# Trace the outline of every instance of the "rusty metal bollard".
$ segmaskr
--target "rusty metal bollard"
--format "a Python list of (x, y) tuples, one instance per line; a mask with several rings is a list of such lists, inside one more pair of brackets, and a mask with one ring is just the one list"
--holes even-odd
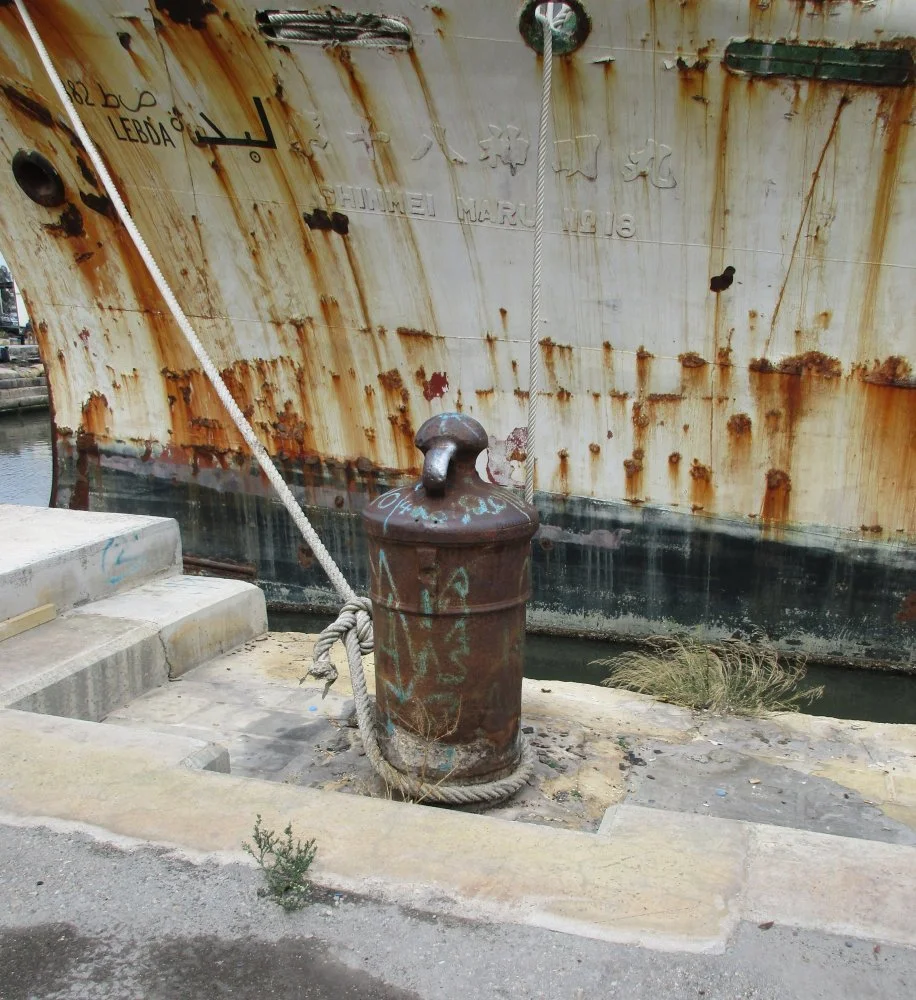
[(395, 768), (429, 782), (445, 781), (468, 784), (496, 780), (512, 772), (518, 763), (526, 599), (530, 596), (530, 541), (538, 526), (538, 513), (508, 489), (487, 484), (476, 473), (475, 460), (488, 443), (486, 432), (476, 419), (450, 412), (424, 422), (414, 441), (425, 457), (421, 482), (382, 494), (363, 511), (369, 546), (375, 651), (377, 712), (382, 753)]

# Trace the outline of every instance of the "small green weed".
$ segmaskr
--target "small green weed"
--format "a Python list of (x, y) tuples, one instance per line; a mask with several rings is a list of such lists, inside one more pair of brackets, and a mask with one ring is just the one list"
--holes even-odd
[(254, 858), (265, 875), (267, 886), (257, 891), (259, 896), (273, 898), (285, 911), (289, 912), (303, 908), (310, 900), (312, 885), (307, 873), (317, 853), (316, 843), (314, 839), (303, 842), (293, 839), (291, 823), (284, 829), (283, 837), (262, 826), (262, 817), (258, 813), (253, 833), (254, 844), (243, 843), (243, 849)]

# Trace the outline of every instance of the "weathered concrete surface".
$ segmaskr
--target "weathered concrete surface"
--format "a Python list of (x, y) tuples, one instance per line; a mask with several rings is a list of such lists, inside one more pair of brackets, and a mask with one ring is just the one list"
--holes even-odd
[[(700, 822), (682, 825), (677, 817), (658, 816), (648, 828), (631, 828), (610, 839), (580, 833), (363, 797), (165, 766), (158, 755), (141, 745), (124, 747), (121, 727), (95, 726), (70, 720), (37, 727), (27, 713), (2, 712), (0, 718), (0, 811), (23, 817), (45, 817), (90, 824), (123, 836), (207, 852), (236, 852), (259, 812), (271, 828), (292, 824), (324, 845), (317, 876), (327, 885), (430, 906), (455, 914), (568, 930), (600, 938), (695, 951), (721, 949), (736, 924), (745, 860), (747, 833), (740, 824), (719, 824), (712, 833)], [(900, 932), (916, 939), (915, 925)]]
[(267, 625), (265, 597), (257, 587), (243, 581), (181, 576), (181, 540), (174, 520), (88, 513), (0, 504), (0, 534), (5, 538), (0, 558), (0, 614), (4, 619), (48, 602), (64, 612), (59, 618), (0, 642), (0, 705), (67, 717), (98, 721), (143, 693), (263, 632)]
[[(523, 722), (537, 754), (536, 781), (488, 813), (527, 822), (552, 823), (572, 830), (595, 831), (610, 806), (623, 802), (660, 809), (806, 829), (816, 832), (910, 844), (916, 843), (916, 799), (912, 791), (916, 773), (916, 728), (787, 715), (761, 720), (718, 720), (626, 692), (584, 685), (525, 680)], [(346, 724), (353, 705), (343, 647), (336, 646), (331, 656), (341, 675), (325, 700), (315, 680), (299, 685), (310, 661), (315, 637), (292, 633), (273, 633), (185, 674), (182, 685), (158, 689), (112, 713), (105, 721), (197, 736), (209, 733), (227, 747), (235, 774), (362, 794), (383, 795), (387, 792), (368, 766), (358, 734)], [(371, 656), (365, 663), (370, 690), (375, 687)]]
[[(36, 409), (48, 409), (50, 401), (48, 382), (43, 366), (39, 364), (9, 366), (0, 364), (0, 414)], [(7, 352), (14, 352), (22, 349), (17, 345), (7, 345)], [(31, 348), (37, 353), (38, 348)]]
[(144, 692), (168, 681), (168, 666), (155, 628), (141, 623), (88, 614), (75, 621), (70, 617), (62, 617), (0, 643), (0, 705), (27, 711), (96, 722)]
[(156, 580), (115, 596), (74, 610), (74, 620), (82, 615), (101, 615), (154, 625), (162, 644), (170, 678), (175, 679), (190, 669), (263, 633), (267, 626), (266, 604), (262, 591), (254, 585), (241, 581), (210, 577), (178, 576)]
[(9, 343), (7, 346), (8, 353), (11, 361), (19, 364), (40, 363), (40, 352), (37, 344), (19, 344)]
[(59, 611), (106, 597), (148, 581), (159, 575), (174, 575), (181, 572), (181, 542), (177, 524), (172, 520), (154, 517), (93, 513), (7, 504), (0, 507), (0, 605), (2, 618), (10, 617), (46, 603), (53, 603)]

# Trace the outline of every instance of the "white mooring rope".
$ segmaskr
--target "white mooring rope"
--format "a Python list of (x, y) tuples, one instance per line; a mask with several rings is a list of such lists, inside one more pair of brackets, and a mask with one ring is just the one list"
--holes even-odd
[(547, 150), (551, 95), (554, 13), (555, 3), (547, 3), (545, 13), (540, 7), (535, 16), (543, 22), (543, 67), (541, 111), (539, 128), (536, 182), (535, 219), (532, 276), (529, 383), (525, 473), (525, 499), (528, 504), (533, 504), (534, 493), (537, 404), (540, 391), (541, 287), (542, 253), (546, 191)]
[[(361, 658), (373, 650), (370, 600), (356, 595), (331, 556), (230, 393), (147, 246), (69, 96), (23, 1), (14, 1), (47, 74), (120, 219), (190, 347), (237, 428), (306, 541), (344, 602), (339, 618), (321, 634), (315, 648), (315, 662), (309, 674), (326, 679), (326, 688), (338, 676), (328, 656), (334, 642), (343, 637), (348, 659), (359, 728), (368, 759), (386, 783), (406, 797), (419, 801), (463, 805), (478, 802), (495, 803), (511, 796), (527, 782), (534, 772), (535, 756), (528, 742), (521, 736), (521, 758), (513, 774), (497, 781), (471, 785), (423, 782), (397, 771), (383, 757), (379, 746), (373, 706), (369, 696)], [(549, 108), (552, 53), (552, 22), (550, 13), (544, 20), (544, 85), (538, 159), (534, 278), (531, 337), (532, 377), (529, 395), (529, 420), (528, 455), (533, 455), (533, 407), (537, 394), (535, 355), (538, 347), (540, 268), (546, 162), (546, 139)], [(526, 497), (530, 503), (528, 478), (533, 486), (533, 459), (528, 458), (526, 469)]]

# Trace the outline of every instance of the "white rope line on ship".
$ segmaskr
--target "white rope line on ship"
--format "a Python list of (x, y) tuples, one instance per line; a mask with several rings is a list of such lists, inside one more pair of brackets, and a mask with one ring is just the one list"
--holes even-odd
[[(534, 771), (535, 755), (528, 741), (520, 734), (521, 759), (513, 773), (496, 781), (467, 785), (423, 781), (397, 771), (383, 756), (379, 744), (375, 717), (361, 658), (374, 650), (370, 599), (356, 595), (320, 539), (233, 397), (188, 319), (138, 229), (68, 94), (23, 1), (14, 1), (45, 70), (77, 134), (121, 220), (180, 329), (234, 423), (344, 602), (338, 619), (321, 633), (314, 650), (315, 661), (308, 674), (326, 680), (325, 692), (338, 674), (330, 660), (330, 648), (342, 637), (347, 654), (359, 730), (369, 762), (387, 785), (412, 800), (445, 804), (495, 803), (510, 797), (528, 782)], [(548, 16), (538, 15), (544, 23), (544, 87), (538, 165), (534, 278), (539, 310), (540, 255), (543, 227), (544, 178), (546, 170), (546, 132), (549, 109), (552, 50), (552, 4), (547, 4)], [(538, 346), (537, 328), (532, 317), (532, 358)], [(529, 455), (533, 446), (532, 425), (529, 417)], [(536, 397), (536, 385), (532, 382), (529, 401)]]
[(533, 505), (534, 492), (536, 431), (538, 400), (540, 392), (540, 350), (542, 253), (546, 194), (547, 146), (551, 96), (553, 41), (553, 30), (563, 16), (561, 4), (548, 3), (537, 10), (536, 17), (543, 22), (543, 71), (541, 111), (539, 128), (536, 179), (535, 220), (532, 274), (531, 317), (529, 353), (530, 357), (525, 472), (525, 498), (527, 503)]

